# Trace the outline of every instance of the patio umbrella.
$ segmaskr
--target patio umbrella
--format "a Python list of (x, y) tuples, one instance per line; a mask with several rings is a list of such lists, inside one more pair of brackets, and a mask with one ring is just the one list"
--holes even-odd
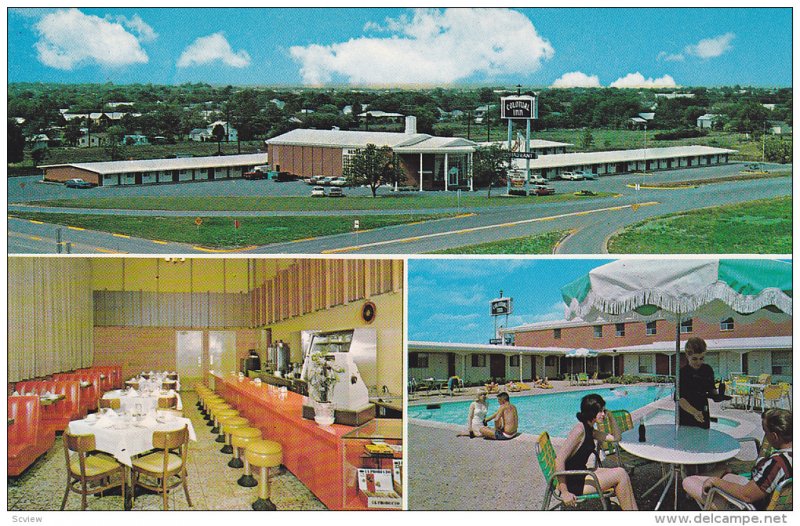
[(737, 322), (744, 323), (765, 317), (780, 320), (792, 315), (792, 264), (786, 262), (767, 260), (692, 260), (667, 260), (620, 260), (600, 266), (562, 288), (562, 297), (566, 305), (566, 319), (579, 318), (590, 322), (598, 320), (614, 322), (668, 319), (675, 321), (675, 423), (679, 422), (680, 326), (682, 320), (695, 317), (718, 321), (731, 316)]
[(586, 361), (587, 357), (597, 357), (599, 353), (596, 351), (584, 348), (576, 348), (578, 349), (573, 349), (566, 352), (565, 356), (569, 358), (584, 358), (584, 372), (587, 372)]

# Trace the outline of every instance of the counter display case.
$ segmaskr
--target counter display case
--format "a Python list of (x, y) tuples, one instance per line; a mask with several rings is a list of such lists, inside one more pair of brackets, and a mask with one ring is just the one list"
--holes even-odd
[(341, 437), (344, 444), (343, 456), (343, 478), (345, 485), (343, 489), (345, 509), (402, 509), (402, 471), (403, 457), (402, 434), (402, 420), (377, 418), (360, 426)]

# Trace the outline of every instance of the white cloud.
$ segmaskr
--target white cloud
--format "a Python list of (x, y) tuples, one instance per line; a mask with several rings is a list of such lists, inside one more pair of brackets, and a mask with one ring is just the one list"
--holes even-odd
[(657, 56), (657, 60), (661, 61), (672, 62), (681, 62), (685, 60), (685, 56), (681, 53), (673, 54), (668, 53), (662, 50)]
[(569, 72), (564, 74), (553, 82), (552, 87), (555, 88), (592, 87), (600, 87), (599, 77), (596, 75), (588, 75), (579, 71), (572, 72)]
[(460, 9), (438, 10), (420, 9), (414, 11), (412, 18), (405, 15), (387, 20), (384, 28), (374, 23), (367, 23), (364, 29), (391, 33), (388, 37), (380, 38), (366, 36), (328, 45), (294, 46), (290, 48), (290, 56), (300, 64), (300, 73), (305, 84), (318, 85), (341, 79), (352, 84), (372, 85), (446, 84), (477, 75), (489, 78), (497, 75), (528, 74), (539, 69), (542, 62), (554, 56), (554, 49), (548, 41), (539, 35), (530, 20), (520, 12), (504, 9)]
[(86, 15), (76, 9), (68, 9), (46, 14), (34, 27), (40, 38), (35, 45), (40, 62), (48, 66), (63, 70), (71, 70), (77, 67), (94, 63), (109, 67), (121, 67), (139, 63), (147, 63), (149, 59), (136, 37), (127, 31), (121, 24), (90, 15)]
[(674, 79), (669, 75), (664, 75), (663, 77), (655, 79), (651, 78), (645, 79), (641, 73), (637, 72), (635, 73), (631, 73), (617, 80), (610, 84), (610, 87), (619, 88), (653, 88), (676, 87), (677, 85)]
[(234, 52), (231, 46), (221, 31), (214, 34), (198, 38), (184, 50), (177, 62), (177, 67), (183, 68), (193, 66), (204, 65), (219, 61), (231, 67), (238, 68), (243, 68), (249, 66), (251, 59), (250, 55), (244, 50)]
[(732, 49), (731, 42), (735, 37), (735, 34), (730, 32), (716, 37), (700, 40), (697, 44), (686, 46), (685, 52), (690, 55), (696, 56), (703, 59), (708, 59), (717, 57)]
[(137, 14), (129, 19), (124, 16), (118, 16), (113, 20), (120, 23), (128, 29), (136, 33), (141, 42), (152, 42), (158, 38), (158, 34)]

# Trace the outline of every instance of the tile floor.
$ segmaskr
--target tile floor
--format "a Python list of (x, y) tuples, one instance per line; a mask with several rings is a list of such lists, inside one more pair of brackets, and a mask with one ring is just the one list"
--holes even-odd
[[(226, 465), (232, 456), (219, 453), (222, 444), (217, 443), (195, 405), (197, 398), (193, 392), (182, 393), (186, 417), (191, 418), (198, 438), (197, 442), (190, 442), (188, 468), (189, 493), (194, 507), (188, 507), (183, 490), (178, 488), (169, 493), (169, 509), (186, 510), (251, 510), (251, 503), (258, 497), (258, 488), (242, 488), (236, 482), (244, 470), (231, 468)], [(66, 483), (66, 472), (62, 441), (60, 435), (51, 449), (19, 477), (8, 479), (8, 511), (59, 511)], [(282, 469), (280, 474), (273, 473), (271, 480), (272, 500), (279, 510), (325, 510), (325, 506), (289, 471)], [(87, 510), (101, 510), (110, 511), (123, 509), (123, 500), (117, 489), (116, 493), (101, 497), (89, 496)], [(140, 494), (136, 495), (133, 510), (163, 510), (162, 498), (155, 494)], [(81, 500), (80, 495), (71, 493), (66, 506), (66, 510), (80, 510)]]

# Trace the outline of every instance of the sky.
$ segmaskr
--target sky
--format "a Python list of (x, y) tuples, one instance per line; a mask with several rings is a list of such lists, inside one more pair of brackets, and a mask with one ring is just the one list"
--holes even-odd
[[(494, 321), (490, 314), (490, 301), (499, 297), (502, 289), (503, 296), (513, 298), (513, 312), (508, 318), (508, 327), (543, 321), (564, 320), (565, 311), (560, 288), (610, 260), (586, 259), (549, 259), (545, 260), (507, 259), (461, 259), (409, 259), (408, 264), (408, 338), (412, 341), (475, 343), (489, 343), (489, 339), (494, 337)], [(505, 317), (499, 317), (497, 326), (506, 324)]]
[(792, 18), (790, 8), (527, 8), (523, 9), (477, 8), (410, 9), (354, 8), (63, 8), (44, 9), (14, 8), (8, 9), (8, 82), (111, 83), (179, 84), (199, 81), (215, 85), (456, 87), (463, 85), (507, 85), (571, 87), (647, 87), (663, 89), (684, 86), (740, 85), (790, 88), (792, 64)]

